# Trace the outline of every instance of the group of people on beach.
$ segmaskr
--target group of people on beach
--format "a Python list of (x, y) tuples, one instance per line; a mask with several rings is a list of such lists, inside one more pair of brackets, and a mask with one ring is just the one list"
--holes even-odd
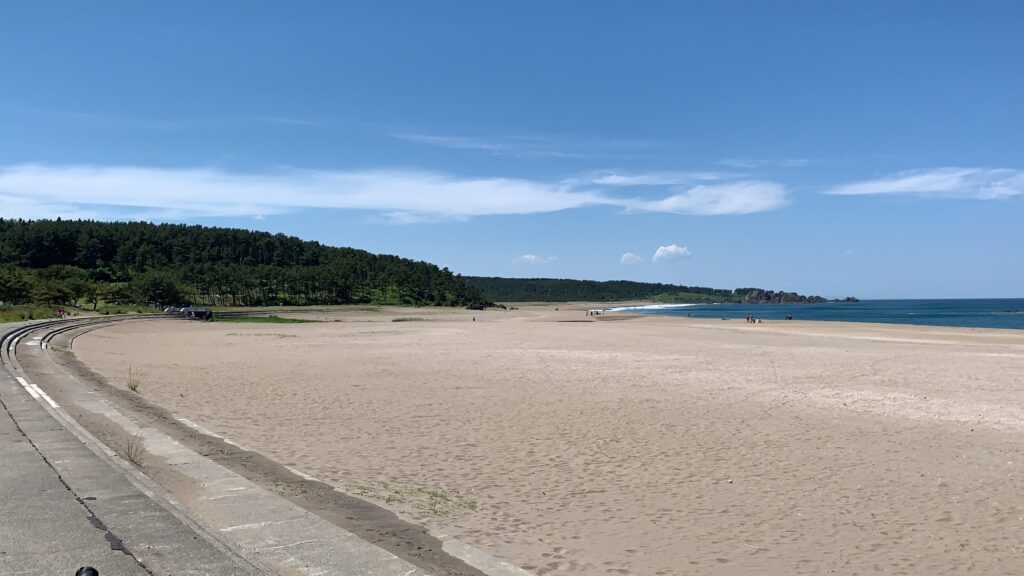
[[(752, 314), (747, 314), (746, 319), (746, 323), (762, 323), (761, 319), (756, 317)], [(785, 316), (785, 320), (793, 320), (793, 314), (788, 314)]]

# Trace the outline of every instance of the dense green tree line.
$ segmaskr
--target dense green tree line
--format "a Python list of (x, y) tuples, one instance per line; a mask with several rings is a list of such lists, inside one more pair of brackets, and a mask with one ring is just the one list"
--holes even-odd
[(250, 306), (265, 305), (305, 305), (359, 303), (384, 303), (456, 306), (482, 302), (481, 294), (460, 276), (432, 264), (354, 249), (331, 247), (285, 235), (224, 228), (134, 222), (0, 220), (0, 302), (60, 304), (108, 302)]
[(625, 281), (598, 281), (563, 279), (533, 278), (466, 277), (467, 284), (476, 288), (488, 299), (496, 301), (515, 302), (542, 301), (546, 302), (654, 300), (666, 303), (709, 303), (732, 302), (765, 303), (794, 302), (822, 302), (826, 299), (816, 296), (805, 296), (789, 292), (778, 292), (756, 288), (740, 288), (733, 290), (693, 286)]

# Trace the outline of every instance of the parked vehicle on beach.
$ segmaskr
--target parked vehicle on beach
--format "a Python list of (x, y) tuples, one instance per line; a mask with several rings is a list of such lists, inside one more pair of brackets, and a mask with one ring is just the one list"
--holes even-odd
[(187, 319), (208, 321), (212, 319), (213, 315), (212, 311), (208, 308), (188, 306), (189, 307), (177, 308), (169, 308), (165, 309), (164, 313), (175, 314)]

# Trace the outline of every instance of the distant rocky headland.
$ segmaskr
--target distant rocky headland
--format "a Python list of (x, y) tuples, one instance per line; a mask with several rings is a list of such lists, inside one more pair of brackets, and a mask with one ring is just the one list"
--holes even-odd
[(848, 303), (859, 302), (859, 299), (849, 296), (842, 299), (829, 299), (819, 296), (811, 296), (803, 295), (793, 292), (776, 291), (757, 289), (743, 289), (734, 291), (740, 296), (742, 290), (742, 298), (734, 301), (740, 303), (775, 304), (798, 303), (824, 303), (828, 302), (841, 303)]

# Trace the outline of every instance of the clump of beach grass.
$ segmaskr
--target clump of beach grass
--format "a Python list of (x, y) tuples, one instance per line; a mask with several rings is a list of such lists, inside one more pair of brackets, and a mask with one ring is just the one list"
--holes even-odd
[(475, 511), (477, 508), (477, 503), (464, 497), (456, 490), (436, 490), (419, 488), (416, 492), (426, 497), (426, 500), (418, 503), (417, 508), (436, 516), (448, 516), (458, 510), (466, 510)]
[(129, 363), (128, 370), (128, 377), (127, 386), (129, 390), (136, 393), (140, 393), (141, 377), (142, 373), (140, 369), (133, 367), (132, 363)]
[(144, 463), (145, 448), (143, 436), (143, 430), (139, 429), (126, 443), (123, 449), (119, 451), (120, 456), (130, 463), (138, 467), (142, 467)]
[(366, 485), (350, 485), (348, 492), (363, 498), (380, 501), (386, 504), (394, 504), (409, 503), (418, 510), (439, 517), (449, 516), (459, 511), (475, 511), (479, 508), (477, 503), (461, 495), (458, 490), (431, 489), (422, 487), (406, 488), (395, 487), (384, 482), (380, 489)]

